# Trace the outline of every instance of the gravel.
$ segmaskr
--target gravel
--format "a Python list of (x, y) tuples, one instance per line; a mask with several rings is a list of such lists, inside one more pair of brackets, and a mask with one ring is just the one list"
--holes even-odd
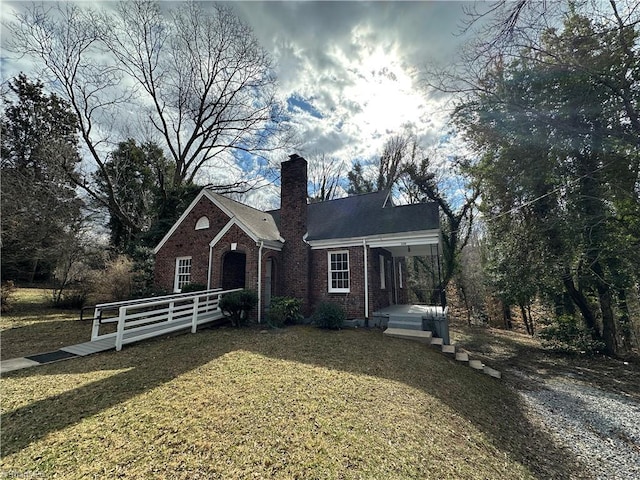
[[(640, 480), (640, 404), (633, 399), (620, 394), (601, 390), (566, 376), (542, 381), (542, 388), (533, 390), (519, 390), (527, 404), (559, 444), (570, 449), (595, 479)], [(522, 376), (523, 372), (511, 372)], [(541, 378), (535, 378), (535, 382), (540, 382)]]

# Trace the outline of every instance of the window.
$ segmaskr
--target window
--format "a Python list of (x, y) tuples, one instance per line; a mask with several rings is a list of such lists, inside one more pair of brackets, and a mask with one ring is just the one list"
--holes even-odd
[(191, 282), (191, 271), (192, 257), (177, 257), (176, 260), (176, 265), (174, 287), (174, 291), (180, 292), (183, 287)]
[(196, 224), (195, 226), (195, 230), (208, 229), (210, 225), (209, 222), (208, 218), (205, 216), (203, 216), (198, 219)]
[(380, 288), (382, 289), (386, 289), (386, 285), (385, 264), (385, 259), (383, 255), (379, 255), (380, 275)]
[(400, 262), (398, 262), (398, 266), (399, 284), (399, 288), (403, 289), (403, 274), (402, 263)]
[(350, 292), (349, 273), (349, 260), (348, 251), (340, 251), (336, 252), (328, 252), (328, 259), (329, 264), (328, 273), (328, 289), (329, 293), (346, 293)]

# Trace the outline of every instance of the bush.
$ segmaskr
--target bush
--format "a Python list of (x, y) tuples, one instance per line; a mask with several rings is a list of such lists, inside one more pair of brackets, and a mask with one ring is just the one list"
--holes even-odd
[(92, 299), (98, 302), (109, 302), (126, 300), (131, 298), (133, 286), (133, 272), (134, 264), (131, 258), (125, 255), (118, 255), (113, 258), (105, 262), (104, 269), (98, 270), (93, 272), (94, 279), (91, 283), (93, 284), (91, 292)]
[(576, 353), (596, 353), (601, 351), (605, 348), (603, 342), (595, 340), (591, 332), (573, 315), (562, 315), (552, 320), (548, 320), (541, 322), (546, 325), (538, 331), (538, 336), (541, 338), (543, 347), (552, 350)]
[(184, 285), (181, 290), (181, 293), (186, 293), (197, 292), (207, 290), (207, 285), (198, 283), (191, 283)]
[(86, 305), (88, 297), (88, 290), (81, 288), (77, 289), (68, 289), (61, 292), (54, 292), (52, 296), (52, 301), (54, 308), (65, 309), (81, 309)]
[(15, 300), (14, 295), (15, 297), (16, 289), (14, 282), (9, 280), (10, 281), (3, 282), (0, 286), (0, 293), (1, 313), (5, 313), (10, 311)]
[(293, 324), (303, 319), (303, 317), (300, 312), (302, 302), (300, 299), (289, 297), (273, 297), (270, 304), (267, 318), (268, 324), (274, 327), (281, 327), (287, 324)]
[(255, 291), (245, 289), (238, 291), (229, 293), (224, 295), (220, 301), (219, 306), (223, 314), (231, 320), (232, 325), (237, 327), (246, 322), (248, 316), (248, 312), (256, 306), (258, 301), (258, 297)]
[(329, 302), (325, 302), (318, 305), (312, 317), (312, 322), (320, 328), (333, 329), (337, 329), (341, 328), (346, 318), (345, 310), (340, 305)]

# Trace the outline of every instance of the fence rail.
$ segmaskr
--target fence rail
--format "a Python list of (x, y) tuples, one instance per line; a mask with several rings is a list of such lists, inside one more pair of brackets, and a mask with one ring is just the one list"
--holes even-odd
[[(225, 290), (215, 289), (205, 291), (148, 298), (144, 299), (100, 304), (95, 306), (92, 333), (92, 341), (115, 336), (115, 342), (116, 350), (121, 350), (123, 344), (129, 343), (140, 340), (191, 327), (191, 332), (195, 333), (198, 326), (224, 317), (218, 305), (224, 295), (241, 289)], [(115, 333), (100, 334), (100, 326), (106, 323), (117, 323), (117, 328)], [(105, 316), (104, 312), (112, 312), (112, 316)]]

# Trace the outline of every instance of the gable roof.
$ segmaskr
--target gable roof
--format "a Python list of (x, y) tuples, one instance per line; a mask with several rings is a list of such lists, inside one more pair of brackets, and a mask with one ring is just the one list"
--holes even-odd
[(210, 191), (207, 191), (208, 195), (217, 205), (223, 211), (232, 218), (235, 217), (244, 226), (249, 230), (257, 240), (282, 241), (278, 228), (272, 216), (268, 213), (259, 210)]
[(221, 210), (250, 237), (257, 242), (262, 240), (273, 243), (281, 243), (284, 241), (280, 235), (277, 227), (272, 216), (265, 212), (261, 211), (225, 197), (205, 188), (204, 187), (154, 249), (154, 253), (158, 253), (162, 247), (187, 217), (202, 198), (206, 198)]

